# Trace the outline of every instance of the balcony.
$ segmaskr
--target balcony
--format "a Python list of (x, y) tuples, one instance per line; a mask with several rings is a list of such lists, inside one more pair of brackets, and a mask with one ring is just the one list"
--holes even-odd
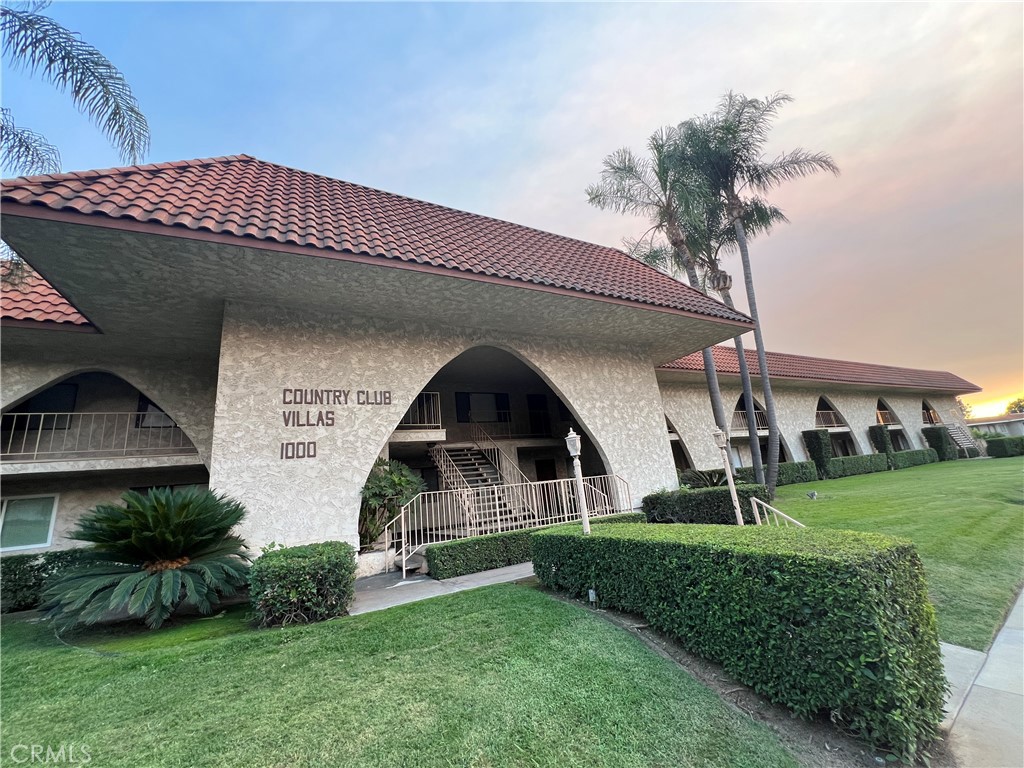
[(818, 409), (815, 416), (815, 422), (816, 428), (847, 428), (847, 425), (842, 418), (837, 412), (828, 410), (824, 411)]
[(922, 420), (925, 425), (934, 425), (941, 424), (941, 420), (935, 410), (926, 410), (922, 409)]
[(899, 423), (895, 416), (891, 411), (880, 409), (876, 411), (876, 420), (879, 425), (898, 425)]
[(7, 413), (0, 418), (0, 460), (7, 462), (43, 462), (138, 457), (197, 456), (196, 447), (170, 417), (159, 411), (109, 413)]
[[(736, 432), (749, 432), (747, 415), (745, 411), (735, 411), (732, 418), (731, 431)], [(755, 410), (755, 419), (757, 431), (768, 430), (768, 426), (767, 413)]]
[(517, 439), (550, 438), (554, 436), (550, 415), (548, 411), (513, 411), (499, 410), (487, 413), (477, 413), (469, 412), (470, 422), (479, 425), (492, 439)]
[(421, 392), (416, 398), (400, 421), (397, 430), (438, 430), (442, 429), (441, 418), (440, 393), (436, 392)]

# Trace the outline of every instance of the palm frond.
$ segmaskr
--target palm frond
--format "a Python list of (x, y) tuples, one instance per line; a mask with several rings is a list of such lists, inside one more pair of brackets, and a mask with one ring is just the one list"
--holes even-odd
[(746, 174), (749, 186), (758, 191), (765, 192), (786, 181), (809, 176), (822, 171), (826, 171), (838, 176), (841, 171), (828, 153), (814, 153), (799, 148), (779, 156), (774, 160), (753, 165)]
[(148, 124), (124, 76), (102, 53), (54, 20), (30, 8), (23, 10), (8, 6), (0, 6), (0, 33), (3, 37), (3, 50), (15, 68), (34, 74), (38, 73), (60, 90), (69, 92), (76, 107), (95, 122), (127, 163), (140, 163), (149, 149), (150, 137)]
[(59, 150), (41, 135), (26, 128), (15, 125), (11, 111), (7, 108), (0, 108), (0, 160), (5, 168), (22, 175), (33, 175), (59, 172), (61, 165)]

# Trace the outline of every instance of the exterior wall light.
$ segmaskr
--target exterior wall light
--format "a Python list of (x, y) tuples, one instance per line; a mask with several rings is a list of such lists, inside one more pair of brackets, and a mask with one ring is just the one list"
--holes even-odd
[(581, 437), (571, 428), (565, 439), (568, 451), (573, 460), (573, 464), (576, 488), (581, 515), (584, 535), (590, 535), (589, 513), (587, 505), (580, 461), (579, 457), (581, 452)]
[(728, 434), (720, 429), (715, 429), (712, 433), (715, 443), (721, 453), (724, 467), (738, 526), (744, 526), (744, 522), (735, 486), (732, 470), (731, 461), (728, 454), (728, 448), (729, 438)]

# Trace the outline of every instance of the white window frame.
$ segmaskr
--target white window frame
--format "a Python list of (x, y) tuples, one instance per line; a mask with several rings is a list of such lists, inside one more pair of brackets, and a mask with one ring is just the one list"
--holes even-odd
[(50, 547), (52, 543), (60, 494), (35, 494), (3, 497), (0, 509), (0, 532), (6, 515), (8, 502), (14, 500), (51, 498), (53, 500), (50, 517), (50, 522), (45, 543), (0, 548), (0, 552), (4, 553), (32, 549)]

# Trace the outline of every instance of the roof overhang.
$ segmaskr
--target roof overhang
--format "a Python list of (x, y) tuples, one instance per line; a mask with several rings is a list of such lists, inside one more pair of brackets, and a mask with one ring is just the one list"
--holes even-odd
[[(47, 207), (4, 203), (4, 238), (96, 327), (98, 334), (52, 334), (47, 349), (94, 347), (109, 352), (217, 357), (225, 300), (303, 309), (310, 313), (390, 317), (399, 320), (537, 336), (571, 337), (587, 341), (627, 345), (646, 351), (653, 364), (660, 364), (749, 330), (753, 324), (488, 275), (460, 272), (428, 265), (159, 225), (131, 220), (53, 210)], [(12, 351), (37, 345), (39, 333), (25, 328), (11, 327), (5, 334), (5, 348)]]

